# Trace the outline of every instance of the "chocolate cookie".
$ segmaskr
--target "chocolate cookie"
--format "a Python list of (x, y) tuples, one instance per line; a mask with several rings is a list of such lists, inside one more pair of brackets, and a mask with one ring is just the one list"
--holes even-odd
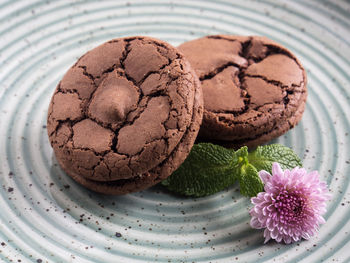
[(76, 181), (95, 191), (108, 194), (124, 194), (144, 189), (157, 183), (169, 176), (186, 158), (196, 138), (202, 118), (203, 104), (199, 80), (186, 59), (173, 47), (163, 41), (146, 37), (128, 37), (109, 41), (86, 53), (68, 71), (58, 85), (49, 106), (47, 125), (49, 138), (59, 164)]
[(204, 111), (203, 122), (199, 134), (200, 139), (206, 141), (212, 141), (233, 147), (239, 147), (243, 145), (253, 147), (266, 142), (281, 135), (296, 125), (301, 118), (304, 110), (307, 95), (306, 82), (306, 72), (297, 58), (283, 46), (267, 38), (255, 36), (248, 37), (240, 36), (217, 35), (205, 37), (184, 43), (177, 48), (189, 59), (202, 84), (204, 100)]

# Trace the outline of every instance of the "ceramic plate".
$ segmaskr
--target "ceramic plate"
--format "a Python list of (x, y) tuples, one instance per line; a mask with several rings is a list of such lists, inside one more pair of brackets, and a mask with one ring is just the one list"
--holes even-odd
[[(350, 134), (350, 3), (345, 1), (177, 1), (0, 1), (0, 186), (0, 262), (216, 262), (350, 262), (350, 228)], [(194, 199), (175, 196), (158, 187), (134, 194), (113, 197), (93, 193), (72, 181), (58, 166), (48, 141), (46, 126), (46, 115), (50, 98), (59, 80), (76, 59), (88, 50), (112, 38), (134, 35), (148, 35), (168, 41), (174, 45), (206, 35), (219, 34), (264, 35), (286, 46), (301, 60), (307, 70), (309, 83), (309, 96), (303, 119), (296, 128), (274, 141), (291, 147), (299, 154), (308, 170), (318, 170), (331, 189), (332, 200), (327, 203), (326, 224), (321, 226), (318, 236), (310, 240), (287, 245), (270, 242), (265, 246), (262, 231), (250, 228), (248, 211), (250, 207), (250, 200), (240, 196), (237, 185), (210, 197)]]

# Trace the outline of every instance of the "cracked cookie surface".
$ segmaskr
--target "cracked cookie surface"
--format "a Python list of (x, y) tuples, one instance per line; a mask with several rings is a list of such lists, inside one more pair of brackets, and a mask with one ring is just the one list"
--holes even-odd
[(47, 125), (49, 138), (57, 159), (64, 170), (78, 182), (95, 191), (112, 194), (123, 194), (144, 189), (166, 178), (183, 162), (190, 150), (197, 135), (203, 114), (203, 100), (199, 80), (186, 59), (174, 48), (165, 42), (147, 37), (128, 37), (109, 41), (86, 53), (70, 68), (56, 88), (49, 107)]
[(307, 80), (305, 70), (297, 58), (283, 46), (265, 37), (253, 36), (248, 37), (242, 36), (217, 35), (205, 37), (184, 43), (177, 48), (187, 57), (198, 76), (202, 85), (204, 100), (204, 108), (203, 122), (199, 134), (200, 140), (211, 141), (231, 147), (239, 147), (243, 145), (253, 147), (266, 142), (281, 135), (296, 125), (301, 118), (305, 107), (307, 93), (306, 84)]

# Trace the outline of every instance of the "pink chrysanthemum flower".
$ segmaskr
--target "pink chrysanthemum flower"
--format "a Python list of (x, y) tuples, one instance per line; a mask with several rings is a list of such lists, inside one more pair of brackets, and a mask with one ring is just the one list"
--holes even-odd
[(275, 239), (278, 242), (284, 241), (287, 244), (292, 242), (301, 240), (301, 238), (308, 239), (315, 234), (318, 230), (319, 225), (326, 222), (322, 216), (326, 211), (326, 202), (330, 197), (326, 183), (319, 180), (319, 173), (315, 171), (308, 173), (305, 169), (296, 167), (292, 170), (287, 170), (283, 171), (278, 163), (274, 163), (272, 167), (272, 177), (267, 171), (260, 171), (259, 175), (263, 182), (265, 192), (260, 192), (257, 196), (252, 198), (251, 201), (254, 205), (250, 212), (252, 218), (250, 224), (253, 228), (259, 229), (266, 228), (264, 231), (265, 243), (271, 239)]

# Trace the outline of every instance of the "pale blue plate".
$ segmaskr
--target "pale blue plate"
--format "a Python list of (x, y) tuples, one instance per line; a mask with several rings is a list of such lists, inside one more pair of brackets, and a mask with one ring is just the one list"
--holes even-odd
[[(0, 262), (252, 262), (350, 262), (350, 192), (349, 188), (350, 172), (350, 7), (349, 1), (175, 1), (0, 1), (0, 181), (2, 188), (0, 194)], [(121, 36), (148, 35), (168, 41), (175, 45), (206, 34), (219, 34), (264, 35), (286, 46), (299, 57), (307, 70), (309, 82), (309, 95), (305, 113), (300, 125), (275, 141), (291, 147), (302, 157), (305, 167), (309, 170), (317, 169), (329, 185), (333, 196), (325, 216), (327, 223), (321, 227), (317, 237), (291, 245), (278, 244), (273, 242), (263, 245), (262, 231), (249, 228), (249, 200), (239, 195), (236, 185), (227, 190), (206, 198), (196, 199), (173, 196), (158, 186), (143, 192), (117, 197), (96, 194), (76, 184), (57, 165), (46, 135), (46, 117), (49, 101), (56, 85), (64, 73), (80, 55), (104, 41)]]

